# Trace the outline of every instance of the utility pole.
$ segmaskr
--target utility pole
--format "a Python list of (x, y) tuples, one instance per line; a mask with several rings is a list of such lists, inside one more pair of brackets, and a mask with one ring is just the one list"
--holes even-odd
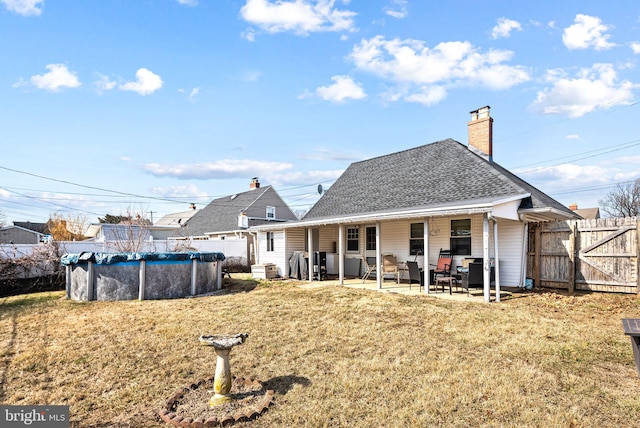
[(153, 214), (158, 212), (153, 211), (149, 211), (150, 215), (150, 219), (152, 226), (153, 224)]

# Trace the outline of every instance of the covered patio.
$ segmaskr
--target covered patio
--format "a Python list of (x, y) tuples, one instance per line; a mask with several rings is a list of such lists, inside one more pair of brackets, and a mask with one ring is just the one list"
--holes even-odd
[[(309, 289), (325, 287), (342, 286), (349, 288), (387, 293), (392, 293), (409, 296), (426, 296), (425, 288), (415, 283), (409, 286), (408, 280), (399, 282), (390, 279), (382, 281), (382, 288), (378, 287), (378, 283), (375, 279), (362, 281), (360, 278), (345, 278), (342, 282), (337, 278), (331, 278), (321, 281), (312, 281), (301, 284), (300, 287)], [(480, 303), (485, 302), (484, 290), (479, 288), (470, 290), (469, 294), (458, 285), (458, 288), (454, 285), (450, 295), (447, 287), (443, 293), (441, 286), (430, 285), (428, 296), (431, 297), (446, 300)], [(500, 292), (501, 299), (509, 299), (513, 297), (526, 294), (523, 290), (513, 287), (503, 287)], [(490, 297), (491, 301), (496, 301), (495, 289), (491, 288)]]

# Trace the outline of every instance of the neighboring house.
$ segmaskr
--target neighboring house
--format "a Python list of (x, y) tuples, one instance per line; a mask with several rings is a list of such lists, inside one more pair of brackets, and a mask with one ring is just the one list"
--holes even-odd
[[(177, 236), (178, 227), (174, 226), (161, 226), (144, 224), (126, 223), (115, 224), (107, 223), (91, 223), (84, 234), (88, 238), (98, 242), (116, 242), (134, 244), (133, 247), (137, 247), (140, 242), (153, 240), (166, 240), (167, 238)], [(122, 246), (127, 248), (127, 245)]]
[(247, 241), (247, 264), (253, 263), (255, 256), (254, 236), (248, 232), (249, 228), (257, 225), (289, 222), (298, 219), (278, 194), (272, 186), (261, 187), (258, 179), (254, 178), (250, 185), (250, 190), (216, 199), (200, 210), (187, 221), (183, 235), (195, 239), (242, 239)]
[(594, 220), (595, 219), (599, 219), (600, 215), (599, 208), (589, 208), (579, 209), (577, 204), (572, 204), (568, 207), (577, 214), (584, 219)]
[(191, 204), (190, 209), (186, 211), (168, 214), (164, 216), (155, 222), (154, 221), (154, 226), (165, 226), (180, 227), (184, 226), (189, 219), (199, 211), (196, 208), (195, 204)]
[[(496, 286), (524, 286), (526, 274), (528, 223), (579, 218), (574, 212), (492, 161), (492, 120), (488, 106), (472, 112), (472, 119), (468, 124), (469, 146), (449, 139), (351, 164), (300, 221), (278, 225), (259, 226), (252, 228), (258, 235), (258, 262), (275, 264), (280, 276), (288, 276), (289, 260), (296, 252), (327, 252), (327, 272), (337, 274), (341, 282), (347, 276), (360, 276), (364, 271), (366, 257), (376, 257), (379, 265), (383, 254), (392, 253), (400, 261), (417, 261), (426, 272), (436, 264), (440, 249), (452, 250), (454, 257), (453, 266), (461, 265), (464, 257), (484, 258), (484, 294), (486, 302), (490, 300), (490, 259), (495, 262)], [(309, 277), (313, 278), (313, 263), (309, 263)], [(382, 277), (377, 275), (378, 288), (382, 287)]]
[(43, 241), (48, 232), (46, 223), (14, 222), (14, 226), (7, 226), (0, 229), (0, 244), (37, 244)]

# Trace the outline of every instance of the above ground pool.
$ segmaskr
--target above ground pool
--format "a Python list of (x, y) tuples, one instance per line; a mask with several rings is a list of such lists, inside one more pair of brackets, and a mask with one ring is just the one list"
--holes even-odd
[(222, 283), (222, 270), (221, 263), (225, 258), (224, 254), (215, 252), (203, 253), (197, 252), (147, 253), (104, 253), (85, 252), (74, 254), (65, 254), (60, 261), (66, 268), (66, 288), (67, 298), (84, 301), (98, 300), (169, 299), (204, 294), (221, 289)]

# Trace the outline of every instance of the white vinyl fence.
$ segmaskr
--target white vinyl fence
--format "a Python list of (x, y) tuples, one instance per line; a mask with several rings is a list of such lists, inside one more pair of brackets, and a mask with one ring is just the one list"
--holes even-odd
[[(33, 258), (32, 263), (24, 263), (29, 267), (20, 270), (19, 277), (24, 278), (30, 278), (53, 273), (60, 260), (52, 261), (52, 253), (56, 245), (60, 248), (57, 252), (60, 256), (67, 253), (97, 252), (110, 253), (118, 252), (114, 243), (106, 242), (91, 242), (57, 241), (52, 244), (0, 244), (0, 259), (11, 259), (16, 260)], [(225, 257), (226, 261), (233, 261), (237, 264), (248, 265), (247, 242), (245, 238), (236, 240), (197, 240), (193, 241), (161, 240), (146, 241), (139, 252), (181, 252), (186, 251), (209, 252), (221, 252)], [(6, 276), (10, 272), (3, 273), (0, 268), (0, 276)], [(16, 270), (13, 268), (11, 275), (15, 275)]]

